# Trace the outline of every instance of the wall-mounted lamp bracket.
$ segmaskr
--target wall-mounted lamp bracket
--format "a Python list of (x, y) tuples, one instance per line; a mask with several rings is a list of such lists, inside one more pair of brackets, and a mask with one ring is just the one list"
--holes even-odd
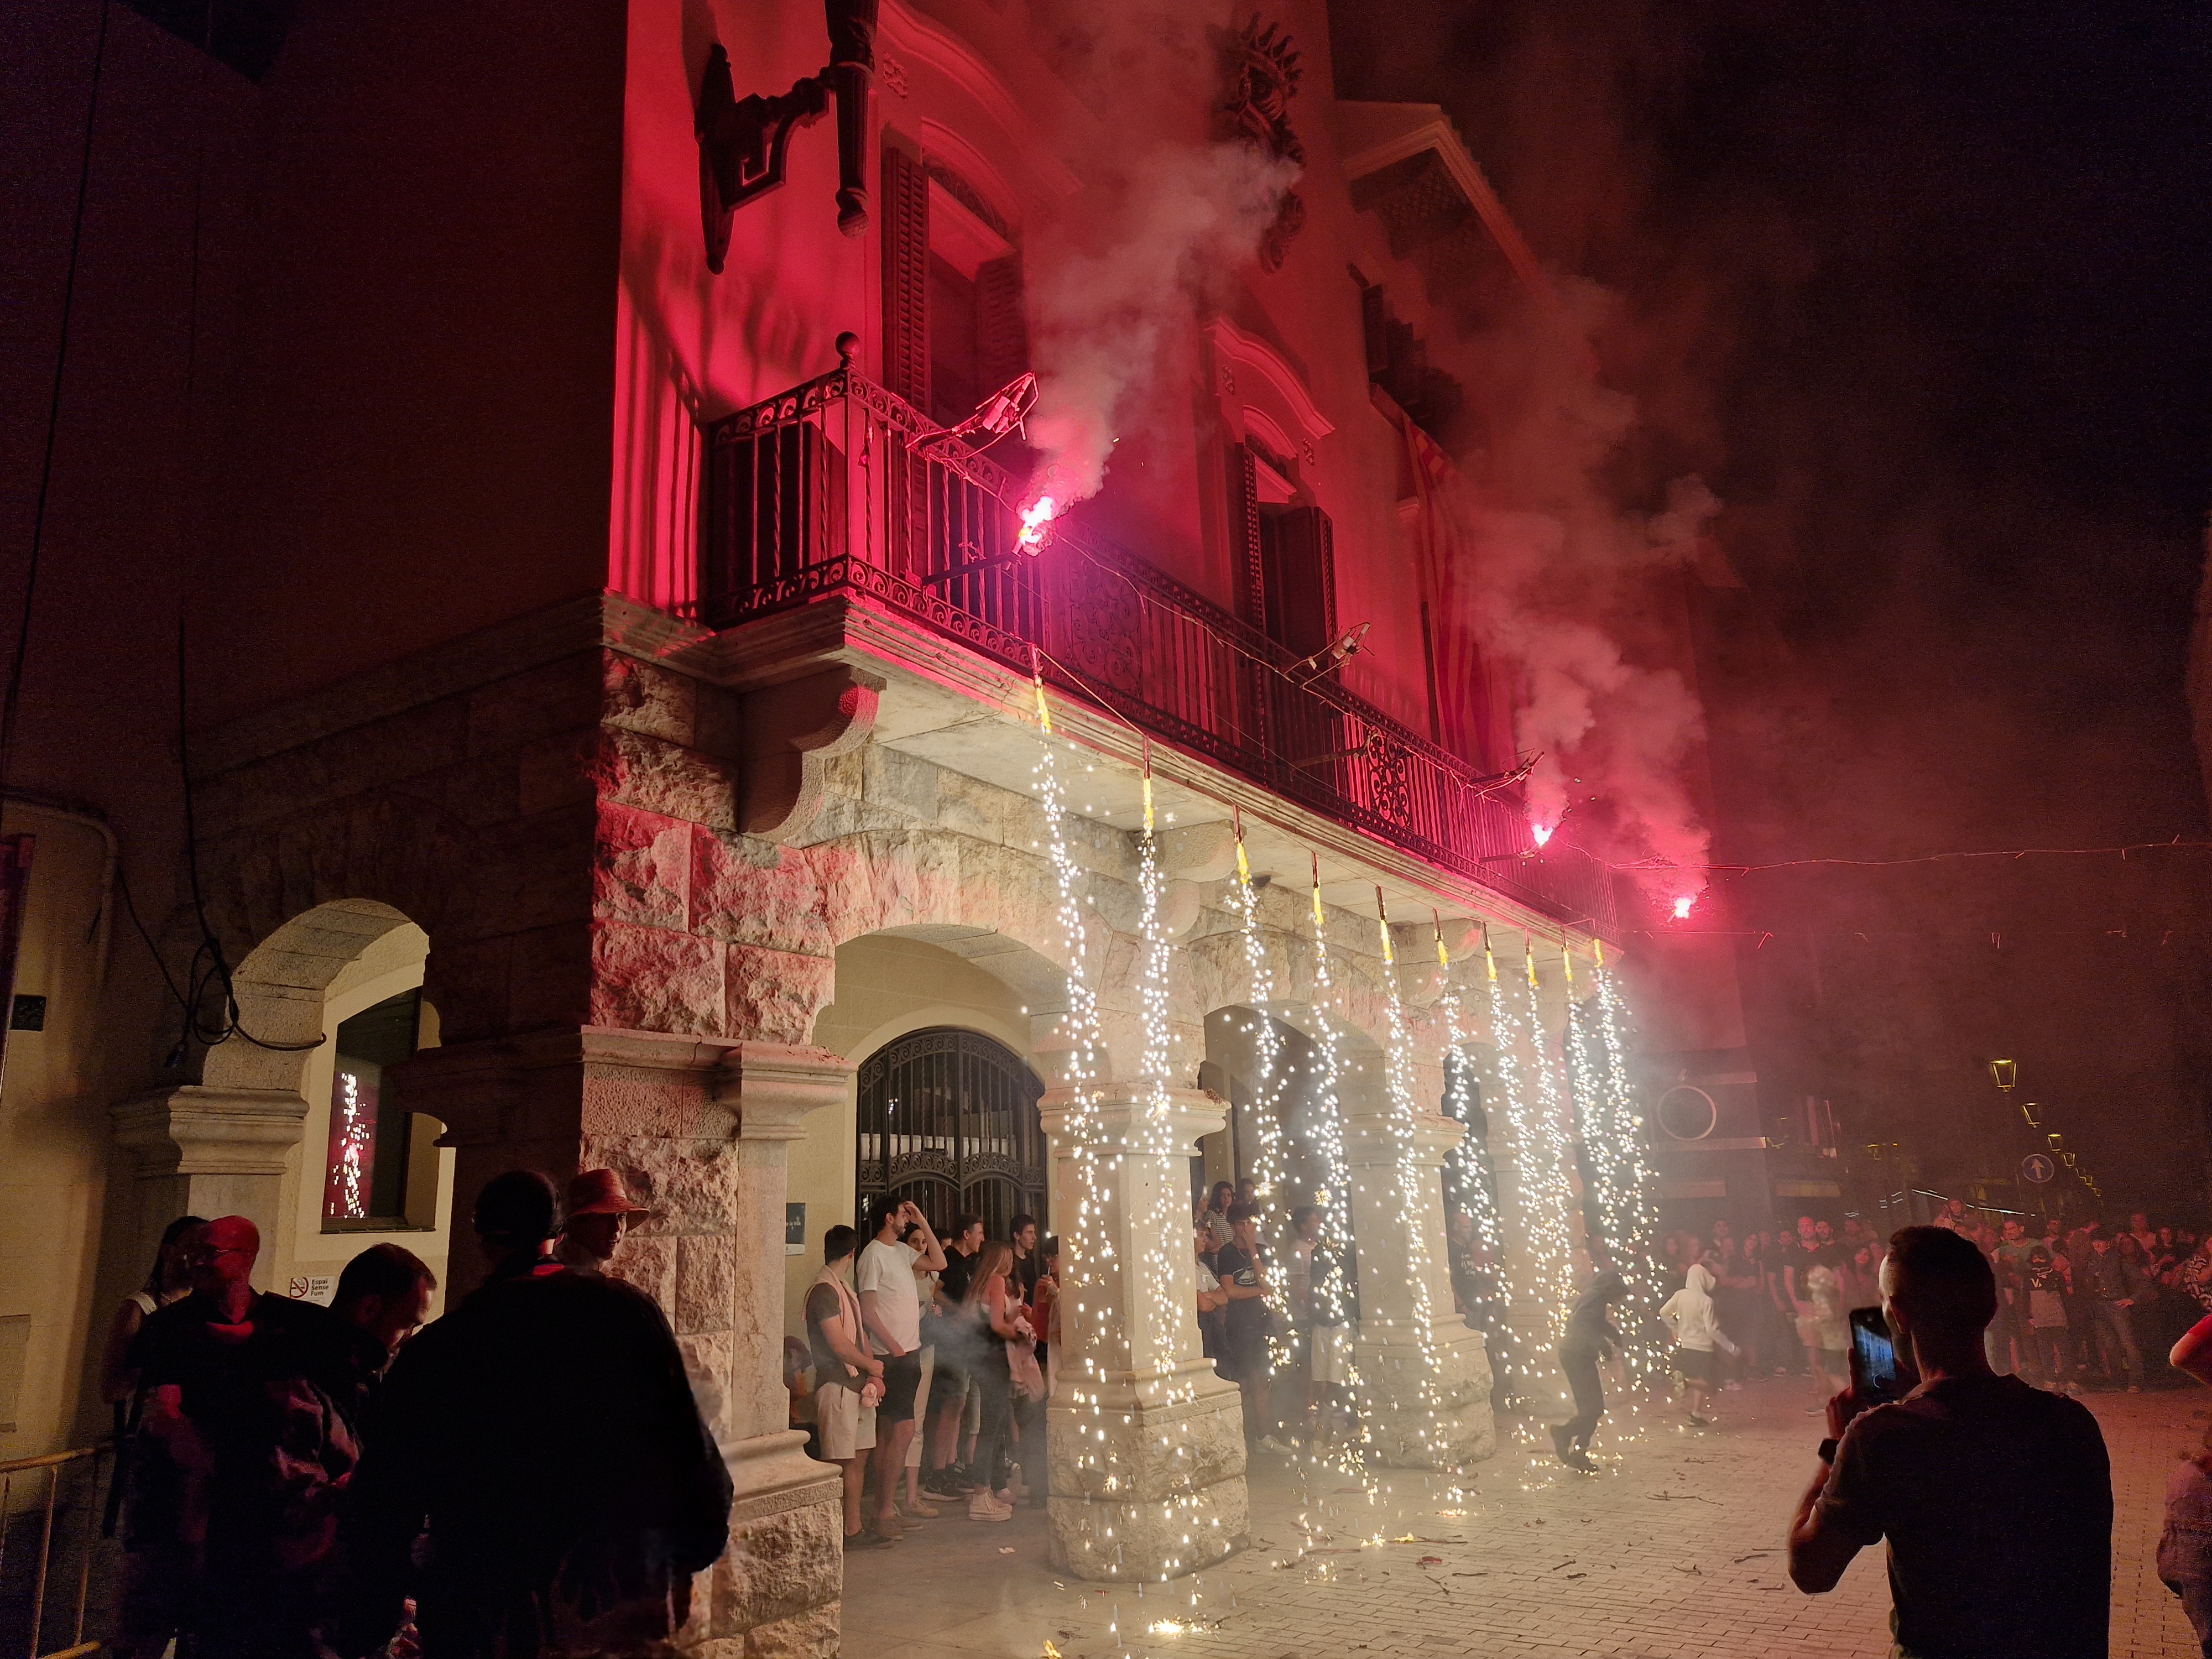
[(879, 0), (825, 0), (831, 61), (818, 75), (799, 79), (783, 94), (736, 97), (728, 52), (719, 42), (712, 46), (702, 76), (694, 125), (700, 148), (702, 216), (708, 270), (719, 275), (724, 264), (737, 209), (783, 185), (792, 134), (825, 115), (834, 97), (837, 109), (840, 179), (836, 198), (841, 231), (856, 236), (867, 228), (866, 146)]

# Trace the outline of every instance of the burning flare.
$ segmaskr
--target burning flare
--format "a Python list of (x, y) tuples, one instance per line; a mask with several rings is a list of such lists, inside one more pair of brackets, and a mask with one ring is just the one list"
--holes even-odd
[(1546, 846), (1555, 832), (1557, 825), (1540, 824), (1532, 825), (1532, 831), (1535, 844), (1540, 848)]
[(1680, 895), (1674, 900), (1673, 914), (1676, 920), (1684, 920), (1689, 916), (1694, 903), (1694, 896), (1690, 895)]
[(1017, 538), (1017, 547), (1033, 553), (1041, 550), (1049, 533), (1048, 527), (1058, 514), (1058, 507), (1054, 497), (1048, 495), (1040, 496), (1033, 504), (1019, 510), (1023, 526)]

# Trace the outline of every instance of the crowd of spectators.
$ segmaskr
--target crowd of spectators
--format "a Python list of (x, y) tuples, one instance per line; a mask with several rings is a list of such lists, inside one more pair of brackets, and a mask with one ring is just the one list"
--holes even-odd
[(155, 1659), (166, 1650), (252, 1659), (318, 1659), (416, 1650), (431, 1659), (532, 1659), (558, 1652), (659, 1652), (688, 1617), (693, 1574), (718, 1559), (726, 1542), (732, 1482), (694, 1396), (673, 1332), (652, 1297), (602, 1273), (633, 1205), (613, 1171), (586, 1171), (570, 1187), (566, 1222), (551, 1182), (519, 1170), (488, 1182), (472, 1213), (489, 1270), (483, 1285), (427, 1325), (436, 1279), (419, 1257), (388, 1241), (362, 1249), (340, 1273), (331, 1307), (252, 1290), (259, 1233), (247, 1217), (183, 1218), (167, 1231), (145, 1285), (118, 1309), (102, 1367), (102, 1389), (118, 1413), (116, 1522), (124, 1544), (112, 1650), (124, 1659)]
[(889, 1546), (957, 1504), (970, 1522), (1006, 1522), (1021, 1505), (1045, 1503), (1045, 1412), (1057, 1372), (1060, 1335), (1058, 1240), (1041, 1237), (1035, 1218), (1016, 1214), (1004, 1239), (988, 1239), (982, 1219), (965, 1212), (951, 1217), (943, 1242), (914, 1203), (888, 1197), (871, 1205), (866, 1239), (848, 1226), (831, 1226), (823, 1238), (823, 1262), (805, 1299), (806, 1343), (787, 1342), (785, 1368), (793, 1425), (809, 1433), (809, 1453), (842, 1469), (845, 1543), (849, 1549)]
[(1238, 1385), (1248, 1451), (1289, 1456), (1301, 1447), (1340, 1443), (1357, 1436), (1357, 1403), (1351, 1390), (1352, 1334), (1358, 1316), (1356, 1266), (1352, 1252), (1324, 1240), (1322, 1212), (1315, 1205), (1295, 1206), (1285, 1218), (1268, 1208), (1251, 1181), (1216, 1182), (1194, 1217), (1197, 1313), (1203, 1352), (1220, 1376)]
[[(2212, 1244), (2185, 1228), (2153, 1225), (2141, 1212), (2112, 1228), (2093, 1218), (2069, 1223), (1978, 1209), (1951, 1198), (1932, 1224), (1970, 1240), (1992, 1267), (1999, 1306), (1984, 1339), (1991, 1369), (2067, 1393), (2086, 1386), (2136, 1390), (2166, 1370), (2155, 1363), (2212, 1305)], [(1702, 1419), (1712, 1392), (1729, 1392), (1749, 1376), (1807, 1376), (1813, 1384), (1808, 1412), (1849, 1383), (1850, 1310), (1878, 1304), (1885, 1236), (1853, 1216), (1838, 1224), (1802, 1214), (1792, 1228), (1737, 1228), (1723, 1218), (1701, 1231), (1670, 1230), (1659, 1242), (1663, 1293), (1691, 1290), (1693, 1270), (1701, 1268), (1717, 1340), (1688, 1349), (1685, 1392), (1692, 1417)]]

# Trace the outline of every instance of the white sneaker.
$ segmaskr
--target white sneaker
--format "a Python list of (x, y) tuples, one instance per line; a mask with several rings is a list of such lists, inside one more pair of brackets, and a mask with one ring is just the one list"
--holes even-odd
[(1011, 1506), (1000, 1502), (987, 1491), (981, 1491), (971, 1497), (967, 1515), (971, 1521), (1006, 1522), (1012, 1520), (1014, 1511)]
[(1289, 1456), (1293, 1455), (1293, 1448), (1281, 1443), (1270, 1434), (1261, 1437), (1257, 1443), (1259, 1448), (1273, 1455)]

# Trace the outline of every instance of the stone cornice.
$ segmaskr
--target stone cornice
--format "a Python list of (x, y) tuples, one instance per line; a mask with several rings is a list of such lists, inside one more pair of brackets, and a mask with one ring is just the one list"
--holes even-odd
[(120, 1102), (109, 1109), (117, 1144), (125, 1148), (139, 1176), (188, 1175), (283, 1175), (288, 1152), (301, 1141), (308, 1103), (295, 1091), (278, 1089), (221, 1089), (187, 1085)]
[[(795, 608), (727, 631), (673, 655), (671, 665), (738, 690), (780, 683), (839, 662), (889, 674), (895, 696), (898, 677), (910, 675), (949, 690), (1012, 722), (1026, 723), (1031, 695), (1028, 682), (980, 654), (905, 619), (848, 596)], [(1354, 866), (1363, 883), (1379, 880), (1417, 915), (1436, 906), (1448, 917), (1480, 916), (1496, 927), (1554, 940), (1562, 937), (1562, 924), (1496, 890), (1455, 875), (1395, 847), (1155, 738), (1148, 751), (1155, 777), (1184, 786), (1216, 804), (1225, 817), (1234, 806), (1249, 825), (1268, 824), (1316, 851), (1332, 866)], [(1146, 757), (1137, 733), (1126, 723), (1090, 704), (1052, 695), (1054, 731), (1135, 773)], [(1582, 930), (1565, 929), (1578, 942)]]
[(1205, 323), (1205, 333), (1218, 362), (1251, 370), (1273, 391), (1280, 403), (1299, 427), (1301, 443), (1310, 446), (1334, 431), (1334, 422), (1322, 411), (1296, 370), (1267, 342), (1236, 326), (1228, 319), (1216, 315)]
[(791, 1140), (805, 1138), (802, 1119), (811, 1112), (844, 1103), (856, 1069), (854, 1066), (826, 1049), (755, 1042), (731, 1045), (721, 1062), (722, 1075), (716, 1101), (738, 1111), (741, 1140)]
[[(1123, 1085), (1109, 1086), (1104, 1096), (1085, 1107), (1095, 1126), (1087, 1145), (1121, 1153), (1181, 1157), (1201, 1136), (1218, 1132), (1226, 1123), (1228, 1103), (1212, 1091), (1185, 1088), (1169, 1088), (1165, 1124), (1167, 1146), (1154, 1144), (1151, 1098)], [(1048, 1091), (1039, 1104), (1045, 1131), (1055, 1152), (1065, 1154), (1079, 1143), (1071, 1139), (1070, 1129), (1081, 1091), (1064, 1086)]]

